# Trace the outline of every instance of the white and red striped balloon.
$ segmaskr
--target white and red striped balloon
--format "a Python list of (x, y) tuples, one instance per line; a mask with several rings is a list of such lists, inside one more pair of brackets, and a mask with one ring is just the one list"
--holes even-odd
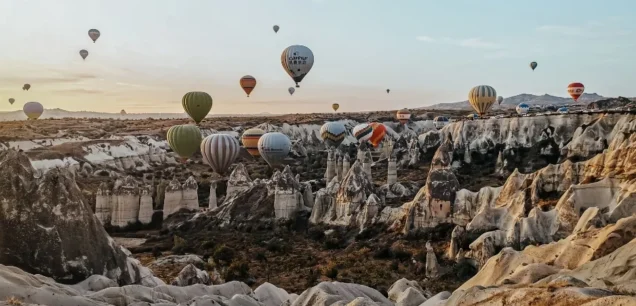
[(214, 171), (220, 175), (224, 175), (234, 161), (235, 161), (239, 154), (240, 146), (237, 140), (232, 136), (225, 134), (212, 134), (204, 139), (201, 143), (200, 148), (203, 159), (207, 164), (211, 166)]
[(574, 83), (570, 83), (567, 88), (568, 92), (570, 95), (574, 100), (575, 101), (577, 101), (579, 97), (583, 94), (585, 88), (583, 84), (581, 83), (576, 82)]

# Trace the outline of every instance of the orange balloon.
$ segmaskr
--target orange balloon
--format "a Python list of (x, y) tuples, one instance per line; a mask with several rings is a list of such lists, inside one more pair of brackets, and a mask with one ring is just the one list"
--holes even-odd
[(382, 123), (377, 122), (369, 123), (373, 130), (371, 138), (370, 137), (369, 141), (374, 147), (377, 147), (383, 139), (386, 134), (386, 128)]
[(247, 76), (243, 76), (240, 80), (240, 85), (243, 89), (247, 95), (247, 97), (248, 97), (255, 87), (257, 83), (256, 79), (253, 76), (249, 75), (245, 75)]

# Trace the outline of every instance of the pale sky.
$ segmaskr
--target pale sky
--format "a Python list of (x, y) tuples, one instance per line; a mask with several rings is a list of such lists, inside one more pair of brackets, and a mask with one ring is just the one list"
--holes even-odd
[[(188, 91), (206, 91), (215, 99), (211, 114), (323, 112), (331, 111), (331, 103), (339, 102), (341, 111), (381, 110), (420, 107), (437, 103), (465, 100), (472, 85), (491, 84), (503, 97), (524, 93), (567, 96), (566, 85), (576, 81), (586, 84), (586, 92), (610, 96), (636, 96), (635, 76), (636, 66), (636, 25), (633, 21), (636, 1), (550, 0), (446, 0), (87, 0), (1, 0), (0, 7), (0, 111), (18, 110), (26, 101), (39, 101), (47, 108), (109, 112), (182, 112), (181, 97)], [(303, 44), (313, 51), (316, 63), (292, 97), (286, 89), (295, 84), (281, 67), (280, 55), (285, 46)], [(248, 73), (259, 81), (250, 98), (246, 97), (237, 81)], [(101, 37), (93, 44), (86, 32), (92, 28), (100, 29)], [(77, 53), (83, 48), (91, 52), (85, 62)], [(528, 66), (533, 59), (540, 64), (534, 72)], [(32, 85), (30, 92), (20, 90), (24, 82)], [(275, 23), (281, 27), (277, 34), (271, 29)], [(17, 100), (13, 106), (6, 102), (9, 97)]]

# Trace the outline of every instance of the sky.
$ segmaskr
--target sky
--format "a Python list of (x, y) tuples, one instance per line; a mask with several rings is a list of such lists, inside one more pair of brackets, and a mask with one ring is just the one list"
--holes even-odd
[[(8, 0), (0, 2), (0, 99), (16, 98), (16, 104), (0, 103), (0, 111), (19, 110), (26, 101), (39, 101), (46, 107), (78, 111), (117, 112), (123, 108), (129, 113), (152, 112), (183, 112), (180, 99), (187, 91), (206, 91), (214, 98), (213, 114), (286, 113), (327, 112), (336, 101), (342, 112), (412, 108), (440, 103), (466, 100), (470, 87), (483, 84), (491, 85), (504, 97), (524, 93), (567, 96), (566, 87), (571, 82), (583, 82), (587, 92), (610, 96), (636, 96), (635, 75), (636, 24), (632, 15), (636, 10), (635, 0), (550, 0), (521, 1), (501, 0), (399, 0), (75, 0)], [(295, 84), (281, 66), (280, 55), (286, 46), (303, 44), (313, 51), (316, 63), (291, 97), (286, 90)], [(257, 86), (248, 99), (239, 85), (239, 78), (249, 74), (258, 80)], [(90, 28), (100, 29), (101, 37), (94, 44), (87, 33)], [(87, 49), (90, 54), (84, 62), (79, 55), (79, 49)], [(534, 72), (528, 67), (531, 60), (540, 64)], [(25, 82), (33, 86), (28, 92), (20, 90)], [(281, 26), (277, 34), (271, 29), (274, 24)]]

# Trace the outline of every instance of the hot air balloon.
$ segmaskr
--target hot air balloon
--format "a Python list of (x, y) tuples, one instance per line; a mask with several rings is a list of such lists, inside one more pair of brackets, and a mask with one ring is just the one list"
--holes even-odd
[(450, 122), (448, 118), (443, 116), (438, 116), (434, 118), (433, 122), (436, 129), (440, 129), (447, 125)]
[(530, 108), (528, 104), (522, 103), (520, 103), (520, 104), (516, 106), (516, 111), (519, 115), (523, 115), (528, 113), (529, 109)]
[(83, 49), (79, 51), (80, 56), (85, 60), (89, 53), (87, 50)]
[(252, 156), (256, 157), (260, 156), (258, 148), (258, 142), (261, 137), (265, 134), (264, 130), (257, 128), (253, 128), (245, 131), (242, 136), (241, 139), (244, 147), (248, 152)]
[(289, 87), (288, 90), (289, 94), (292, 95), (294, 94), (295, 90), (295, 88), (293, 87)]
[(280, 27), (278, 25), (274, 25), (273, 28), (274, 32), (277, 33), (278, 32)]
[(371, 125), (367, 123), (363, 123), (355, 126), (352, 131), (353, 136), (361, 143), (368, 141), (371, 137), (373, 132), (373, 129)]
[(480, 85), (474, 87), (469, 91), (468, 98), (470, 104), (480, 117), (487, 113), (497, 99), (497, 94), (494, 88), (490, 86), (486, 85)]
[(38, 102), (26, 102), (23, 107), (23, 111), (28, 118), (28, 120), (35, 120), (39, 118), (42, 114), (44, 110), (42, 105)]
[(332, 105), (332, 109), (335, 111), (337, 111), (339, 108), (339, 104), (337, 103), (333, 103)]
[(95, 29), (90, 29), (88, 32), (89, 37), (93, 40), (94, 44), (98, 38), (99, 38), (101, 34), (99, 30)]
[(530, 66), (532, 69), (534, 71), (538, 65), (537, 62), (534, 61), (530, 63)]
[(498, 105), (501, 105), (502, 101), (503, 103), (504, 98), (502, 96), (498, 96), (497, 99)]
[(314, 56), (311, 50), (305, 46), (301, 45), (292, 45), (283, 50), (281, 57), (281, 63), (284, 69), (296, 84), (296, 87), (300, 87), (299, 84), (301, 82), (311, 69), (314, 63)]
[(31, 85), (29, 84), (24, 84), (23, 86), (23, 90), (24, 90), (28, 91), (31, 87)]
[(202, 139), (201, 133), (198, 127), (194, 125), (175, 125), (168, 130), (166, 138), (169, 145), (175, 153), (176, 152), (181, 158), (182, 162), (184, 162), (194, 154), (200, 146)]
[(265, 134), (259, 139), (258, 144), (258, 149), (260, 154), (267, 163), (273, 168), (280, 166), (289, 153), (291, 149), (291, 141), (286, 135), (279, 132), (271, 132)]
[(387, 94), (390, 93), (390, 89), (386, 89)]
[(382, 123), (376, 122), (370, 123), (370, 124), (373, 130), (372, 134), (369, 140), (370, 143), (375, 147), (377, 147), (381, 142), (386, 134), (386, 128)]
[(408, 109), (405, 108), (398, 111), (397, 110), (396, 116), (397, 120), (402, 124), (406, 124), (410, 120), (411, 114), (408, 110)]
[(214, 171), (220, 175), (224, 175), (234, 161), (235, 161), (239, 154), (240, 147), (238, 141), (232, 136), (225, 134), (213, 134), (206, 137), (201, 143), (200, 148), (203, 159)]
[(574, 83), (569, 84), (567, 90), (570, 95), (574, 100), (576, 102), (583, 93), (585, 88), (583, 84), (581, 83), (576, 82)]
[(557, 112), (562, 113), (560, 114), (564, 114), (568, 113), (568, 108), (566, 107), (562, 107), (558, 109)]
[(343, 123), (337, 122), (327, 122), (321, 127), (320, 132), (321, 137), (326, 144), (330, 147), (337, 147), (344, 141), (346, 134), (346, 129)]
[(11, 105), (15, 102), (15, 99), (13, 98), (9, 98), (8, 100)]
[(205, 92), (188, 92), (183, 96), (182, 101), (182, 105), (187, 114), (198, 124), (205, 118), (211, 109), (213, 104), (213, 101), (210, 95)]
[(253, 76), (249, 75), (244, 75), (240, 80), (240, 85), (243, 89), (247, 95), (247, 97), (248, 97), (255, 87), (257, 83), (256, 79)]
[(127, 114), (125, 110), (123, 108), (120, 112), (120, 116), (121, 114), (122, 116)]

